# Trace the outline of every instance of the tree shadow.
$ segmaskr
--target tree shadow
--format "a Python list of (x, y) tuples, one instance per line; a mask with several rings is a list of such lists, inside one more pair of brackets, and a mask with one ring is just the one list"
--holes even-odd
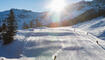
[(105, 26), (105, 21), (100, 21), (100, 22), (96, 24), (91, 26), (90, 28), (96, 28)]
[(102, 45), (98, 44), (101, 48), (105, 50), (105, 49)]
[(65, 36), (70, 35), (68, 36), (72, 35), (72, 36), (76, 34), (67, 32), (61, 33), (57, 33), (53, 32), (55, 33), (47, 32), (36, 32), (38, 33), (33, 33), (32, 36)]
[(50, 50), (57, 48), (61, 49), (60, 48), (62, 47), (58, 46), (60, 47), (52, 46), (50, 47), (37, 48), (30, 49), (26, 49), (26, 52), (25, 50), (26, 53), (23, 53), (24, 56), (29, 57), (36, 57), (44, 55), (42, 56), (44, 56), (47, 54), (48, 55), (48, 56), (52, 54), (49, 54), (46, 53), (45, 55), (45, 51), (46, 52)]
[[(61, 49), (62, 47), (63, 46), (59, 45), (58, 44), (62, 42), (57, 41), (43, 40), (41, 41), (30, 41), (26, 44), (29, 44), (25, 46), (27, 48), (24, 48), (24, 52), (23, 54), (22, 52), (23, 56), (30, 57), (34, 57), (41, 56), (44, 55), (42, 56), (48, 55), (52, 55), (50, 54), (45, 53), (47, 54), (44, 53), (47, 52), (50, 50), (57, 49)], [(58, 45), (54, 45), (55, 44), (57, 44)], [(38, 47), (41, 46), (43, 47)], [(65, 41), (65, 43), (66, 43), (66, 42)]]
[(20, 55), (23, 49), (22, 46), (23, 48), (24, 44), (22, 41), (16, 40), (11, 43), (11, 44), (3, 46), (0, 46), (0, 57), (13, 58), (17, 58), (22, 57)]
[[(43, 40), (37, 42), (35, 39), (34, 41), (32, 40), (27, 41), (24, 39), (22, 40), (14, 40), (13, 43), (6, 46), (0, 46), (0, 57), (13, 58), (20, 58), (22, 53), (23, 56), (30, 57), (36, 57), (42, 55), (46, 55), (44, 53), (50, 50), (55, 49), (61, 49), (62, 48), (61, 45), (56, 45), (54, 44), (67, 43), (66, 41), (57, 41)], [(68, 36), (72, 35), (76, 35), (75, 34), (68, 32), (59, 33), (55, 32), (54, 33), (52, 32), (37, 32), (33, 33), (27, 32), (29, 33), (23, 33), (19, 34), (22, 35), (26, 37), (33, 36), (39, 36), (37, 37), (44, 36), (65, 36), (70, 35)], [(67, 50), (78, 50), (83, 48), (75, 48), (71, 47), (70, 49), (66, 48), (64, 49)], [(36, 47), (41, 45), (42, 47), (43, 44), (48, 46), (44, 47), (43, 47), (39, 48), (41, 47), (36, 48)], [(51, 43), (51, 47), (50, 45)]]
[(67, 47), (62, 50), (81, 50), (85, 48), (82, 47)]
[[(59, 45), (53, 45), (56, 43), (57, 44), (61, 43), (57, 41), (50, 41), (44, 40), (40, 42), (34, 41), (27, 41), (27, 44), (25, 41), (17, 40), (15, 41), (11, 44), (7, 46), (4, 46), (0, 47), (1, 51), (0, 49), (0, 57), (13, 58), (21, 58), (22, 56), (21, 55), (28, 57), (34, 57), (41, 56), (44, 55), (42, 56), (48, 55), (52, 55), (44, 52), (46, 52), (50, 50), (56, 49), (60, 49), (63, 47)], [(38, 47), (40, 46), (45, 46), (43, 47)]]
[(105, 38), (101, 38), (101, 37), (105, 37), (105, 30), (103, 33), (96, 37), (103, 39), (101, 40), (105, 40)]

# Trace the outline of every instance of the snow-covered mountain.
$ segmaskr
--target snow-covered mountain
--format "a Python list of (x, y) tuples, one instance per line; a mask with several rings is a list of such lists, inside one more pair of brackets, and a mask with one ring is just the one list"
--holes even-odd
[[(60, 18), (61, 23), (59, 23), (63, 26), (63, 23), (62, 22), (66, 21), (70, 21), (68, 23), (69, 26), (72, 20), (72, 18), (74, 22), (76, 19), (77, 23), (82, 21), (78, 21), (81, 20), (83, 20), (81, 18), (80, 20), (81, 16), (84, 17), (82, 16), (89, 17), (87, 16), (88, 14), (86, 13), (91, 13), (91, 11), (92, 9), (92, 12), (96, 13), (94, 14), (97, 15), (96, 12), (94, 12), (94, 10), (96, 10), (100, 9), (104, 7), (104, 5), (103, 5), (99, 2), (96, 3), (96, 1), (89, 1), (91, 2), (85, 1), (80, 1), (80, 2), (67, 6), (63, 12), (61, 14), (61, 20)], [(15, 16), (16, 19), (18, 23), (18, 28), (21, 29), (23, 25), (24, 22), (28, 24), (31, 22), (29, 21), (34, 21), (35, 23), (35, 19), (38, 19), (42, 25), (47, 25), (47, 26), (51, 24), (52, 22), (53, 24), (53, 19), (51, 17), (53, 16), (49, 14), (51, 13), (49, 12), (33, 12), (28, 10), (14, 9), (13, 9)], [(9, 13), (10, 10), (2, 12), (0, 12), (0, 23), (2, 26), (2, 22), (8, 17)], [(86, 20), (87, 19), (83, 19), (85, 22)], [(99, 8), (98, 6), (103, 6)], [(89, 14), (91, 15), (93, 14)], [(92, 18), (94, 18), (93, 16)]]
[[(77, 3), (72, 4), (66, 7), (65, 10), (60, 14), (62, 15), (61, 18), (61, 23), (59, 23), (63, 26), (65, 26), (66, 23), (67, 25), (67, 26), (75, 24), (86, 21), (94, 19), (101, 16), (105, 15), (105, 9), (104, 11), (105, 5), (104, 0), (100, 1), (98, 0), (94, 0), (92, 1), (81, 1)], [(26, 22), (28, 24), (30, 24), (30, 21), (37, 22), (34, 20), (38, 19), (42, 25), (45, 25), (43, 26), (47, 25), (47, 26), (51, 24), (52, 23), (52, 19), (50, 18), (51, 16), (49, 12), (33, 12), (28, 10), (14, 9), (13, 9), (16, 19), (16, 20), (18, 23), (18, 28), (21, 29), (22, 29), (23, 23)], [(8, 10), (9, 11), (0, 12), (0, 23), (2, 26), (2, 23), (5, 19), (6, 18), (8, 17), (10, 11)], [(99, 19), (100, 21), (102, 20), (100, 19)]]
[[(66, 11), (67, 12), (65, 17), (64, 15), (64, 19), (65, 18), (63, 22), (65, 22), (66, 19), (67, 21), (66, 25), (67, 24), (66, 26), (71, 25), (77, 24), (77, 23), (86, 21), (91, 20), (100, 16), (105, 16), (105, 3), (104, 3), (101, 1), (94, 0), (92, 1), (81, 1), (75, 4), (71, 5), (71, 7), (67, 8)], [(68, 14), (68, 15), (67, 16), (67, 14)]]
[[(95, 9), (93, 10), (96, 11), (97, 14), (91, 15), (89, 15), (90, 17), (84, 17), (86, 18), (90, 18), (92, 15), (93, 17), (92, 19), (87, 19), (89, 21), (82, 22), (84, 23), (80, 22), (80, 23), (73, 26), (73, 27), (81, 29), (86, 31), (101, 39), (105, 40), (105, 0), (95, 0), (90, 3), (94, 3), (89, 5), (93, 8), (91, 9)], [(89, 14), (91, 14), (90, 12)], [(97, 13), (98, 12), (100, 13)], [(94, 16), (95, 15), (95, 18)], [(82, 15), (82, 17), (83, 17), (83, 16)], [(86, 20), (86, 19), (85, 19), (85, 20)]]
[(80, 1), (80, 2), (72, 4), (66, 7), (65, 11), (64, 16), (65, 19), (63, 20), (73, 19), (74, 18), (82, 14), (88, 10), (92, 9), (91, 8), (88, 4), (90, 2), (84, 1)]
[[(29, 22), (34, 20), (37, 19), (41, 22), (41, 18), (46, 15), (46, 12), (41, 13), (39, 12), (33, 12), (28, 10), (18, 9), (12, 9), (14, 13), (16, 21), (17, 21), (19, 29), (21, 29), (23, 25), (24, 22), (28, 24), (31, 23)], [(5, 20), (8, 16), (10, 12), (10, 10), (2, 12), (0, 12), (0, 24), (5, 21)], [(34, 22), (35, 22), (36, 21), (34, 21)]]

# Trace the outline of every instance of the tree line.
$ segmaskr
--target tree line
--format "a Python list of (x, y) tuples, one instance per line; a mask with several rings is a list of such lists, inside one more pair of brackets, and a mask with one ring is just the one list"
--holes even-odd
[(23, 27), (21, 28), (26, 29), (31, 28), (42, 27), (43, 26), (39, 20), (40, 19), (34, 19), (36, 20), (31, 20), (29, 24), (25, 22), (23, 23)]

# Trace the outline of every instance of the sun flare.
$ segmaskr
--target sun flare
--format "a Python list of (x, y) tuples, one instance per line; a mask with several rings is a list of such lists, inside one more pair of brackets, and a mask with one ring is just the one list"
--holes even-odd
[(52, 0), (52, 1), (49, 5), (48, 7), (50, 11), (54, 12), (59, 13), (65, 8), (66, 4), (65, 0)]

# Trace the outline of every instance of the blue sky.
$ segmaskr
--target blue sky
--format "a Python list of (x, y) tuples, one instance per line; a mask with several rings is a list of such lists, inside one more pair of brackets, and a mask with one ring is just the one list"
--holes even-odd
[[(35, 11), (46, 11), (47, 10), (46, 7), (49, 3), (51, 0), (0, 0), (0, 11), (8, 10), (12, 8), (23, 9), (25, 9)], [(67, 0), (68, 3), (71, 3), (76, 2), (81, 0)]]

